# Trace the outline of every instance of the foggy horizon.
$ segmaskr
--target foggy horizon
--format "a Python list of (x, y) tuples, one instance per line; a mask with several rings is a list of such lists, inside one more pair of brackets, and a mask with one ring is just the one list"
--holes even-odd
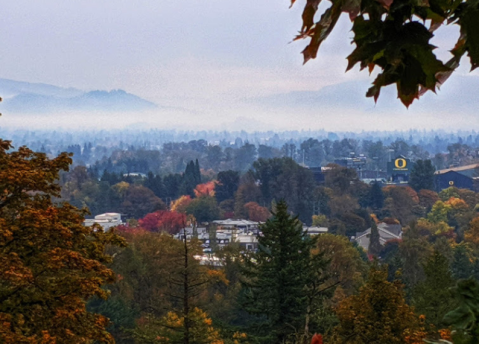
[[(346, 57), (352, 50), (349, 20), (343, 15), (334, 31), (321, 47), (317, 58), (303, 66), (301, 51), (308, 42), (302, 41), (289, 44), (301, 26), (301, 3), (289, 9), (290, 1), (248, 2), (244, 4), (229, 4), (216, 0), (205, 3), (195, 0), (186, 5), (173, 1), (156, 2), (152, 0), (111, 2), (77, 1), (61, 4), (51, 0), (38, 4), (23, 0), (4, 4), (5, 20), (0, 23), (0, 28), (9, 33), (0, 38), (5, 53), (0, 56), (3, 68), (0, 78), (76, 89), (85, 92), (97, 90), (107, 91), (120, 89), (157, 105), (155, 109), (144, 111), (59, 111), (51, 113), (24, 113), (5, 110), (6, 102), (0, 104), (0, 126), (12, 128), (62, 128), (66, 130), (101, 128), (124, 129), (130, 126), (163, 129), (228, 130), (234, 129), (253, 130), (323, 130), (338, 131), (431, 129), (464, 130), (478, 123), (476, 113), (479, 103), (473, 93), (479, 86), (479, 72), (470, 73), (467, 59), (436, 94), (429, 92), (407, 110), (397, 98), (394, 87), (384, 88), (377, 103), (365, 96), (377, 70), (371, 76), (357, 67), (345, 74)], [(454, 26), (436, 31), (433, 42), (443, 48), (436, 51), (437, 55), (445, 60), (450, 55), (446, 49), (453, 44), (458, 32)]]

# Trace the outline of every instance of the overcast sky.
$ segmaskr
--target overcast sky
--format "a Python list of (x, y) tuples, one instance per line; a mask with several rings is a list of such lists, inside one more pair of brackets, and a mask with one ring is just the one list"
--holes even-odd
[[(321, 48), (320, 57), (303, 66), (301, 52), (306, 42), (289, 43), (301, 25), (301, 12), (304, 1), (299, 1), (291, 10), (287, 0), (250, 0), (236, 1), (214, 0), (81, 0), (7, 1), (3, 0), (0, 26), (0, 55), (1, 77), (21, 81), (38, 82), (86, 90), (105, 89), (122, 89), (164, 106), (182, 109), (152, 113), (116, 121), (117, 126), (132, 123), (152, 123), (158, 127), (192, 126), (199, 129), (243, 126), (247, 129), (261, 128), (284, 129), (317, 129), (322, 127), (333, 130), (385, 129), (393, 123), (399, 129), (422, 127), (464, 128), (479, 124), (475, 117), (466, 111), (456, 114), (456, 122), (445, 114), (439, 115), (429, 110), (435, 98), (431, 97), (426, 105), (413, 106), (407, 111), (398, 106), (390, 107), (391, 102), (398, 103), (393, 92), (382, 97), (376, 107), (371, 99), (364, 100), (367, 108), (345, 110), (341, 105), (342, 98), (360, 95), (361, 102), (367, 88), (368, 73), (355, 70), (346, 74), (346, 57), (353, 48), (350, 44), (352, 35), (347, 17), (342, 18), (335, 31)], [(356, 94), (337, 94), (323, 100), (325, 106), (317, 105), (307, 108), (284, 108), (260, 106), (250, 100), (298, 91), (321, 91), (325, 86), (346, 83), (358, 80), (363, 86), (347, 90)], [(443, 93), (449, 92), (458, 102), (471, 101), (470, 97), (462, 100), (461, 83), (456, 82), (454, 88), (443, 87)], [(453, 44), (454, 30), (449, 30), (436, 39), (437, 44)], [(465, 64), (457, 74), (466, 75), (469, 67)], [(65, 117), (58, 122), (67, 125), (71, 118)], [(97, 124), (105, 125), (107, 118)], [(445, 49), (440, 55), (447, 56)]]

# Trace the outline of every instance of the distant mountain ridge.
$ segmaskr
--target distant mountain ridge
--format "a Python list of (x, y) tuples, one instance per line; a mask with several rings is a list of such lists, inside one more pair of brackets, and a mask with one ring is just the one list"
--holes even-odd
[[(398, 101), (395, 87), (391, 86), (382, 90), (377, 105), (372, 98), (365, 97), (366, 92), (371, 85), (371, 79), (360, 80), (343, 82), (327, 86), (317, 91), (295, 91), (248, 99), (245, 101), (267, 108), (285, 108), (300, 111), (304, 109), (329, 109), (358, 110), (366, 114), (383, 112), (388, 113), (398, 113), (405, 114), (409, 111)], [(479, 99), (476, 94), (479, 87), (479, 76), (466, 76), (456, 75), (448, 80), (436, 93), (428, 92), (418, 100), (411, 105), (411, 109), (433, 113), (442, 112), (476, 114), (479, 107)]]
[(46, 84), (22, 82), (0, 78), (0, 96), (4, 97), (0, 107), (1, 111), (8, 111), (14, 113), (39, 113), (73, 111), (136, 112), (151, 109), (158, 107), (157, 105), (139, 97), (121, 90), (104, 91), (98, 90), (86, 92), (73, 88), (64, 88)]

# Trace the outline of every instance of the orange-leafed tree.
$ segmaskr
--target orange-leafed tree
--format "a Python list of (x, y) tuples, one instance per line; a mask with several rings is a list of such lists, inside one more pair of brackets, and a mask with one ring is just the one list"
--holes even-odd
[(216, 182), (214, 181), (209, 181), (209, 182), (197, 185), (194, 191), (196, 197), (207, 196), (215, 196), (215, 190)]
[(100, 315), (88, 312), (85, 305), (86, 301), (93, 296), (104, 298), (108, 296), (102, 286), (115, 280), (114, 272), (104, 265), (112, 260), (104, 251), (106, 244), (123, 245), (124, 241), (112, 231), (104, 232), (99, 226), (89, 227), (83, 226), (85, 210), (80, 210), (67, 203), (57, 204), (52, 200), (60, 196), (60, 188), (57, 182), (60, 170), (67, 170), (72, 159), (66, 152), (51, 160), (42, 153), (36, 153), (23, 146), (13, 152), (10, 141), (0, 140), (0, 343), (84, 343), (91, 342), (110, 343), (114, 340), (106, 330), (108, 319)]
[(177, 212), (182, 213), (186, 213), (186, 209), (188, 206), (192, 201), (191, 196), (187, 195), (183, 195), (173, 202), (172, 202), (171, 206), (171, 210)]

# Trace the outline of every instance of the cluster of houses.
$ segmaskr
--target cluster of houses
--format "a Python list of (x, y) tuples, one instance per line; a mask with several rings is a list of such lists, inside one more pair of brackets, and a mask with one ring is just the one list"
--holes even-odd
[[(207, 226), (203, 226), (195, 227), (191, 226), (183, 228), (174, 237), (179, 240), (185, 239), (190, 240), (195, 237), (202, 242), (204, 255), (196, 257), (204, 264), (215, 265), (221, 265), (221, 263), (215, 256), (211, 254), (215, 249), (224, 247), (232, 243), (237, 243), (243, 251), (255, 251), (258, 247), (258, 238), (261, 234), (259, 222), (244, 220), (227, 219), (214, 221)], [(98, 215), (91, 219), (86, 219), (83, 224), (90, 227), (94, 224), (99, 224), (106, 230), (116, 226), (124, 224), (120, 213), (107, 213)], [(400, 240), (402, 236), (402, 228), (400, 224), (389, 224), (382, 222), (377, 225), (381, 244), (382, 245), (391, 240)], [(354, 241), (366, 251), (368, 251), (370, 241), (371, 227), (365, 231), (357, 233), (351, 240)], [(324, 227), (304, 227), (304, 230), (310, 235), (320, 235), (328, 232), (328, 228)]]
[(230, 243), (237, 242), (245, 250), (256, 250), (258, 243), (257, 237), (259, 234), (259, 222), (257, 222), (246, 220), (236, 220), (229, 219), (225, 220), (216, 220), (207, 226), (199, 227), (190, 226), (180, 230), (174, 237), (180, 240), (186, 236), (186, 240), (190, 240), (194, 237), (201, 241), (205, 252), (208, 253), (217, 248), (221, 248), (230, 244)]

